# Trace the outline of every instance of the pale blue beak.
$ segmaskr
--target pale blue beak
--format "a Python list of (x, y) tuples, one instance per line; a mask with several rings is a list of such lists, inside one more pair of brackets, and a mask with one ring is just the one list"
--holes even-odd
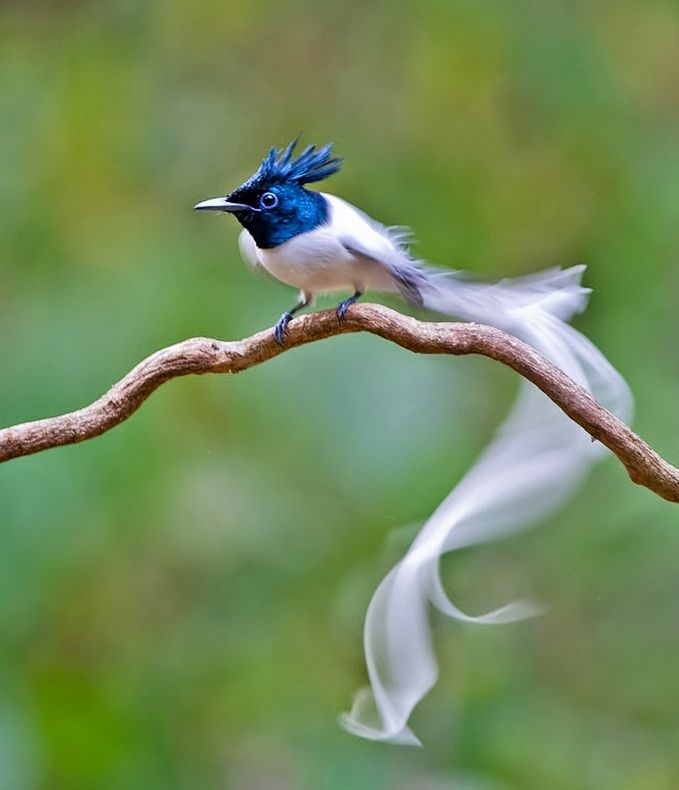
[(225, 197), (219, 197), (206, 200), (199, 203), (194, 206), (194, 210), (208, 210), (228, 212), (232, 213), (240, 211), (257, 211), (253, 207), (243, 204), (231, 202)]

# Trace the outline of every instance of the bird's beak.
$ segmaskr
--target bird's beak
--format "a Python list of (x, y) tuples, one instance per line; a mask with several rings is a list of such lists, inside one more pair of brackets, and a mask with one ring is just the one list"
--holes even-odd
[(225, 197), (219, 197), (206, 200), (199, 203), (194, 206), (194, 210), (208, 210), (228, 212), (232, 213), (235, 212), (249, 210), (253, 210), (252, 207), (245, 204), (231, 202)]

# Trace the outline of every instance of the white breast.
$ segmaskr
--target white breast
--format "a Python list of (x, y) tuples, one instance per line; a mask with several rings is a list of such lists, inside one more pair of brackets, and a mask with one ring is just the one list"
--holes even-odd
[(360, 286), (360, 270), (355, 259), (339, 242), (329, 226), (323, 226), (314, 230), (299, 235), (272, 249), (258, 249), (258, 256), (263, 267), (277, 279), (291, 286), (313, 293), (324, 293), (341, 290), (350, 290)]
[[(328, 223), (311, 231), (301, 234), (271, 249), (259, 249), (247, 231), (243, 231), (239, 240), (242, 255), (250, 265), (260, 265), (279, 281), (312, 294), (340, 291), (363, 291), (368, 290), (395, 291), (393, 277), (380, 262), (381, 258), (399, 253), (387, 231), (351, 205), (331, 195), (323, 194), (330, 206), (330, 214)], [(369, 251), (370, 257), (356, 253), (356, 248)]]

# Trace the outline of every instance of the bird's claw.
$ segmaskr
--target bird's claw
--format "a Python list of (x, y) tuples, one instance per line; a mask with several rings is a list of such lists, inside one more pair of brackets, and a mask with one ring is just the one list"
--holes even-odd
[(337, 306), (336, 310), (336, 314), (339, 321), (343, 321), (346, 315), (348, 309), (351, 305), (355, 303), (355, 299), (350, 298), (343, 301)]
[(275, 340), (279, 345), (283, 346), (285, 341), (285, 336), (288, 325), (293, 316), (291, 312), (284, 312), (276, 324), (274, 330), (274, 336)]

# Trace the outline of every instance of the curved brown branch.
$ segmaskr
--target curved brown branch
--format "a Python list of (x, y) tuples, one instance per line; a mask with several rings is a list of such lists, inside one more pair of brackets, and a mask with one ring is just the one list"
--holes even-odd
[(529, 346), (512, 336), (492, 327), (469, 323), (424, 323), (377, 304), (354, 305), (341, 324), (333, 311), (318, 312), (297, 319), (290, 324), (285, 349), (277, 345), (270, 329), (243, 340), (227, 342), (206, 338), (193, 338), (163, 349), (146, 358), (95, 402), (79, 410), (55, 417), (21, 424), (0, 431), (0, 462), (59, 446), (83, 441), (104, 433), (129, 417), (155, 389), (170, 379), (190, 374), (219, 373), (237, 373), (275, 357), (287, 349), (340, 334), (368, 331), (416, 353), (461, 355), (482, 354), (507, 365), (537, 386), (573, 420), (615, 454), (626, 468), (631, 479), (669, 501), (679, 502), (679, 470), (664, 460), (626, 425), (596, 402), (586, 391)]

